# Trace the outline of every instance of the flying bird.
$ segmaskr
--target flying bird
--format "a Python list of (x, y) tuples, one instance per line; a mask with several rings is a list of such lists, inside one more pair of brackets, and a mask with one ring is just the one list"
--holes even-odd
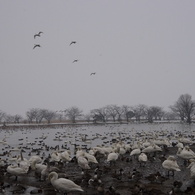
[(78, 62), (77, 58), (76, 61), (75, 59), (72, 63)]
[(72, 41), (69, 46), (73, 44), (76, 44), (76, 41)]
[(34, 35), (34, 40), (37, 36), (40, 37), (41, 35), (41, 33), (44, 33), (40, 31), (40, 32)]
[(97, 72), (94, 72), (90, 74), (90, 76), (93, 75), (97, 74), (95, 73)]
[(33, 48), (34, 49), (37, 47), (42, 47), (38, 44), (35, 44)]

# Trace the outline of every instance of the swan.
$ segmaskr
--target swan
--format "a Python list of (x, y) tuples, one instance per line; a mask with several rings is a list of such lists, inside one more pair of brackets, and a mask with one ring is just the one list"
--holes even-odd
[(142, 162), (143, 163), (145, 164), (146, 163), (148, 159), (146, 154), (145, 153), (141, 153), (138, 157), (138, 161), (140, 162), (140, 167)]
[(143, 153), (149, 153), (158, 151), (162, 151), (162, 148), (155, 144), (151, 144), (151, 145), (147, 147), (142, 150)]
[(44, 181), (49, 174), (49, 173), (54, 172), (60, 172), (60, 170), (56, 167), (50, 167), (50, 165), (48, 161), (47, 164), (46, 168), (43, 168), (41, 172), (41, 180)]
[(43, 171), (42, 170), (47, 168), (47, 166), (46, 165), (41, 163), (37, 163), (37, 162), (35, 159), (31, 164), (31, 169), (35, 171), (35, 172), (39, 174)]
[(162, 166), (163, 168), (168, 170), (168, 175), (169, 177), (169, 172), (172, 171), (174, 177), (174, 171), (180, 171), (182, 170), (178, 167), (180, 166), (178, 165), (176, 160), (175, 157), (170, 155), (162, 164)]
[(193, 159), (191, 159), (190, 162), (190, 164), (187, 168), (191, 169), (190, 170), (190, 175), (191, 179), (195, 179), (195, 160)]
[(195, 153), (193, 151), (189, 151), (185, 146), (184, 149), (180, 148), (178, 148), (177, 155), (178, 156), (183, 159), (185, 160), (194, 159), (195, 157)]
[(80, 148), (79, 147), (76, 153), (76, 156), (77, 160), (80, 156), (84, 156), (84, 151)]
[(86, 152), (84, 153), (84, 157), (86, 157), (88, 161), (89, 162), (96, 163), (97, 165), (98, 162), (96, 158), (94, 158), (96, 157)]
[(109, 154), (108, 154), (107, 158), (107, 162), (114, 162), (115, 164), (115, 162), (118, 158), (119, 154), (114, 152), (113, 152)]
[(55, 162), (53, 163), (58, 162), (59, 162), (61, 158), (60, 157), (60, 153), (59, 153), (55, 151), (56, 152), (52, 152), (50, 162)]
[(17, 180), (18, 176), (25, 175), (27, 174), (26, 170), (16, 165), (9, 165), (6, 170), (8, 170), (6, 171), (12, 175), (16, 176), (15, 180)]
[(181, 148), (183, 149), (184, 147), (183, 143), (180, 142), (176, 144), (176, 147)]
[(34, 163), (32, 162), (35, 161), (37, 162), (35, 163), (41, 163), (42, 161), (41, 157), (34, 155), (36, 156), (31, 156), (29, 160), (30, 164)]
[(20, 158), (16, 161), (18, 162), (20, 167), (23, 168), (27, 173), (28, 171), (30, 166), (30, 162), (25, 158), (24, 158), (22, 154), (22, 149), (20, 152)]
[(179, 141), (184, 144), (194, 144), (192, 143), (194, 142), (189, 139), (185, 137), (181, 137), (180, 139), (179, 137)]
[(67, 162), (71, 161), (70, 155), (70, 151), (65, 151), (61, 153), (60, 152), (60, 157), (63, 162)]
[(65, 193), (66, 191), (66, 193), (74, 191), (78, 191), (83, 192), (83, 190), (80, 186), (76, 184), (72, 181), (68, 179), (62, 178), (58, 178), (58, 174), (55, 172), (51, 172), (48, 177), (50, 181), (54, 188), (60, 191)]
[(90, 165), (89, 167), (87, 159), (82, 156), (79, 156), (77, 160), (79, 166), (83, 169), (90, 169)]

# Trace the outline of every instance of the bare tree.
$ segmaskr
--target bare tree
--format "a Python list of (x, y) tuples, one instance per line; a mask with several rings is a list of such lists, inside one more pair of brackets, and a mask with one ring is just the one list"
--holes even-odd
[(122, 107), (115, 105), (114, 108), (117, 114), (118, 119), (117, 119), (120, 123), (122, 120), (122, 116), (124, 112), (124, 109), (123, 111)]
[(108, 111), (106, 107), (101, 107), (103, 108), (95, 109), (91, 110), (90, 112), (94, 120), (94, 122), (98, 121), (99, 120), (103, 122), (106, 122), (109, 115)]
[(125, 105), (122, 106), (123, 114), (127, 122), (129, 122), (129, 117), (130, 119), (136, 115), (134, 113), (129, 106)]
[(193, 100), (192, 99), (191, 95), (187, 94), (182, 94), (184, 95), (181, 95), (173, 106), (170, 106), (171, 110), (175, 113), (180, 117), (182, 121), (185, 120), (186, 120), (186, 122), (190, 124), (191, 123), (191, 119), (195, 112), (195, 101)]
[(163, 113), (164, 113), (162, 108), (157, 106), (152, 106), (148, 108), (146, 114), (147, 112), (147, 116), (148, 122), (152, 123), (154, 118), (156, 121), (157, 119), (161, 119), (162, 115), (163, 117)]
[(6, 113), (0, 110), (0, 123), (4, 121), (2, 120), (5, 119)]
[(78, 108), (79, 107), (74, 106), (73, 107), (66, 109), (66, 111), (65, 115), (74, 123), (76, 122), (76, 119), (82, 116), (83, 111)]
[(56, 113), (53, 111), (48, 110), (44, 110), (44, 117), (47, 121), (49, 124), (53, 118), (55, 118)]
[(38, 109), (33, 108), (31, 109), (30, 110), (26, 112), (26, 115), (28, 119), (29, 123), (32, 123), (35, 118), (36, 118), (37, 110)]
[(91, 114), (86, 114), (85, 113), (84, 118), (88, 123), (90, 122), (92, 117)]
[(147, 106), (143, 104), (139, 104), (139, 105), (132, 107), (132, 111), (133, 111), (135, 115), (136, 121), (139, 121), (140, 123), (141, 117), (145, 117), (147, 112), (147, 108), (149, 108)]
[(173, 112), (165, 112), (164, 114), (164, 118), (168, 120), (168, 121), (177, 119), (177, 115)]
[(5, 122), (8, 123), (14, 123), (14, 116), (7, 114), (5, 116)]
[(115, 123), (116, 119), (117, 113), (115, 109), (116, 105), (107, 105), (106, 108), (107, 112), (110, 117), (112, 117), (112, 118)]
[(21, 115), (16, 114), (15, 116), (14, 114), (14, 122), (16, 123), (20, 123), (20, 119), (21, 121), (23, 119)]

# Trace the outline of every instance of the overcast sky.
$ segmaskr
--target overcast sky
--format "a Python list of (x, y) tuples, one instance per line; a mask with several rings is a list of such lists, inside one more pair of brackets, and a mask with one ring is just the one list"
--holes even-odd
[[(33, 0), (29, 1), (23, 0), (12, 1), (8, 0), (0, 0), (0, 109), (8, 114), (19, 114), (24, 115), (31, 108), (42, 108), (54, 111), (76, 106), (86, 113), (93, 109), (102, 107), (111, 104), (134, 106), (140, 104), (144, 104), (148, 106), (160, 106), (166, 109), (176, 101), (181, 94), (190, 94), (194, 100), (195, 98), (195, 0), (189, 0), (98, 0)], [(40, 31), (44, 32), (39, 38), (33, 36)], [(35, 43), (42, 46), (33, 49)], [(69, 45), (74, 40), (76, 44)], [(89, 75), (94, 71), (96, 75)], [(79, 61), (73, 63), (74, 59)]]

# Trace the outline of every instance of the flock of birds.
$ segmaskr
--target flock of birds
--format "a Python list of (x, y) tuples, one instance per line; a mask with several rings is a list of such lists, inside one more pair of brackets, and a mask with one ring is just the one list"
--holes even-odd
[[(7, 142), (8, 137), (6, 136), (0, 141), (1, 151), (0, 165), (1, 177), (1, 192), (4, 193), (7, 187), (5, 182), (19, 182), (23, 177), (27, 181), (30, 176), (37, 182), (40, 182), (40, 188), (32, 193), (42, 193), (44, 188), (48, 188), (48, 181), (51, 185), (50, 190), (55, 189), (57, 192), (65, 194), (70, 193), (78, 194), (115, 195), (135, 194), (139, 195), (146, 194), (152, 195), (153, 194), (195, 194), (194, 184), (182, 189), (183, 181), (181, 177), (187, 177), (183, 180), (191, 181), (195, 181), (195, 170), (194, 135), (184, 136), (179, 132), (171, 133), (167, 131), (157, 132), (138, 132), (132, 135), (132, 130), (125, 132), (114, 132), (114, 127), (108, 127), (113, 131), (103, 135), (96, 133), (92, 138), (88, 138), (87, 134), (78, 133), (79, 129), (74, 133), (72, 128), (66, 129), (61, 132), (56, 133), (54, 140), (59, 142), (55, 147), (47, 145), (46, 141), (49, 135), (43, 134), (34, 143), (28, 142), (26, 145), (22, 144), (18, 147), (11, 147), (11, 143)], [(159, 189), (154, 187), (147, 188), (148, 184), (142, 180), (153, 182), (162, 186), (163, 182), (170, 181), (171, 177), (172, 185), (166, 193)], [(128, 184), (125, 187), (128, 193), (121, 193), (119, 186), (120, 181), (122, 185)], [(93, 141), (101, 138), (103, 144), (94, 146), (91, 145)], [(67, 142), (63, 140), (74, 136), (74, 142), (68, 142), (73, 148), (68, 147)], [(2, 130), (7, 134), (11, 135), (12, 130)], [(26, 134), (30, 135), (33, 131), (26, 130)], [(177, 176), (177, 173), (182, 172), (186, 172), (185, 176), (181, 174)], [(35, 146), (41, 146), (37, 149), (33, 148)], [(12, 176), (16, 176), (13, 181)], [(22, 137), (21, 141), (25, 142)], [(59, 143), (62, 143), (61, 147)], [(53, 191), (53, 194), (57, 193)]]
[[(41, 33), (42, 34), (44, 33), (42, 31), (38, 32), (40, 33), (34, 34), (34, 39), (37, 37), (41, 37)], [(40, 48), (42, 46), (39, 44), (34, 44), (33, 50), (34, 49), (38, 47)], [(74, 41), (70, 41), (72, 42), (68, 45), (71, 46), (72, 44), (76, 44), (78, 42)], [(75, 63), (79, 61), (80, 60), (77, 59), (73, 60), (72, 64), (73, 63)], [(89, 75), (92, 76), (90, 75), (95, 75), (96, 73), (97, 72), (93, 72)]]

